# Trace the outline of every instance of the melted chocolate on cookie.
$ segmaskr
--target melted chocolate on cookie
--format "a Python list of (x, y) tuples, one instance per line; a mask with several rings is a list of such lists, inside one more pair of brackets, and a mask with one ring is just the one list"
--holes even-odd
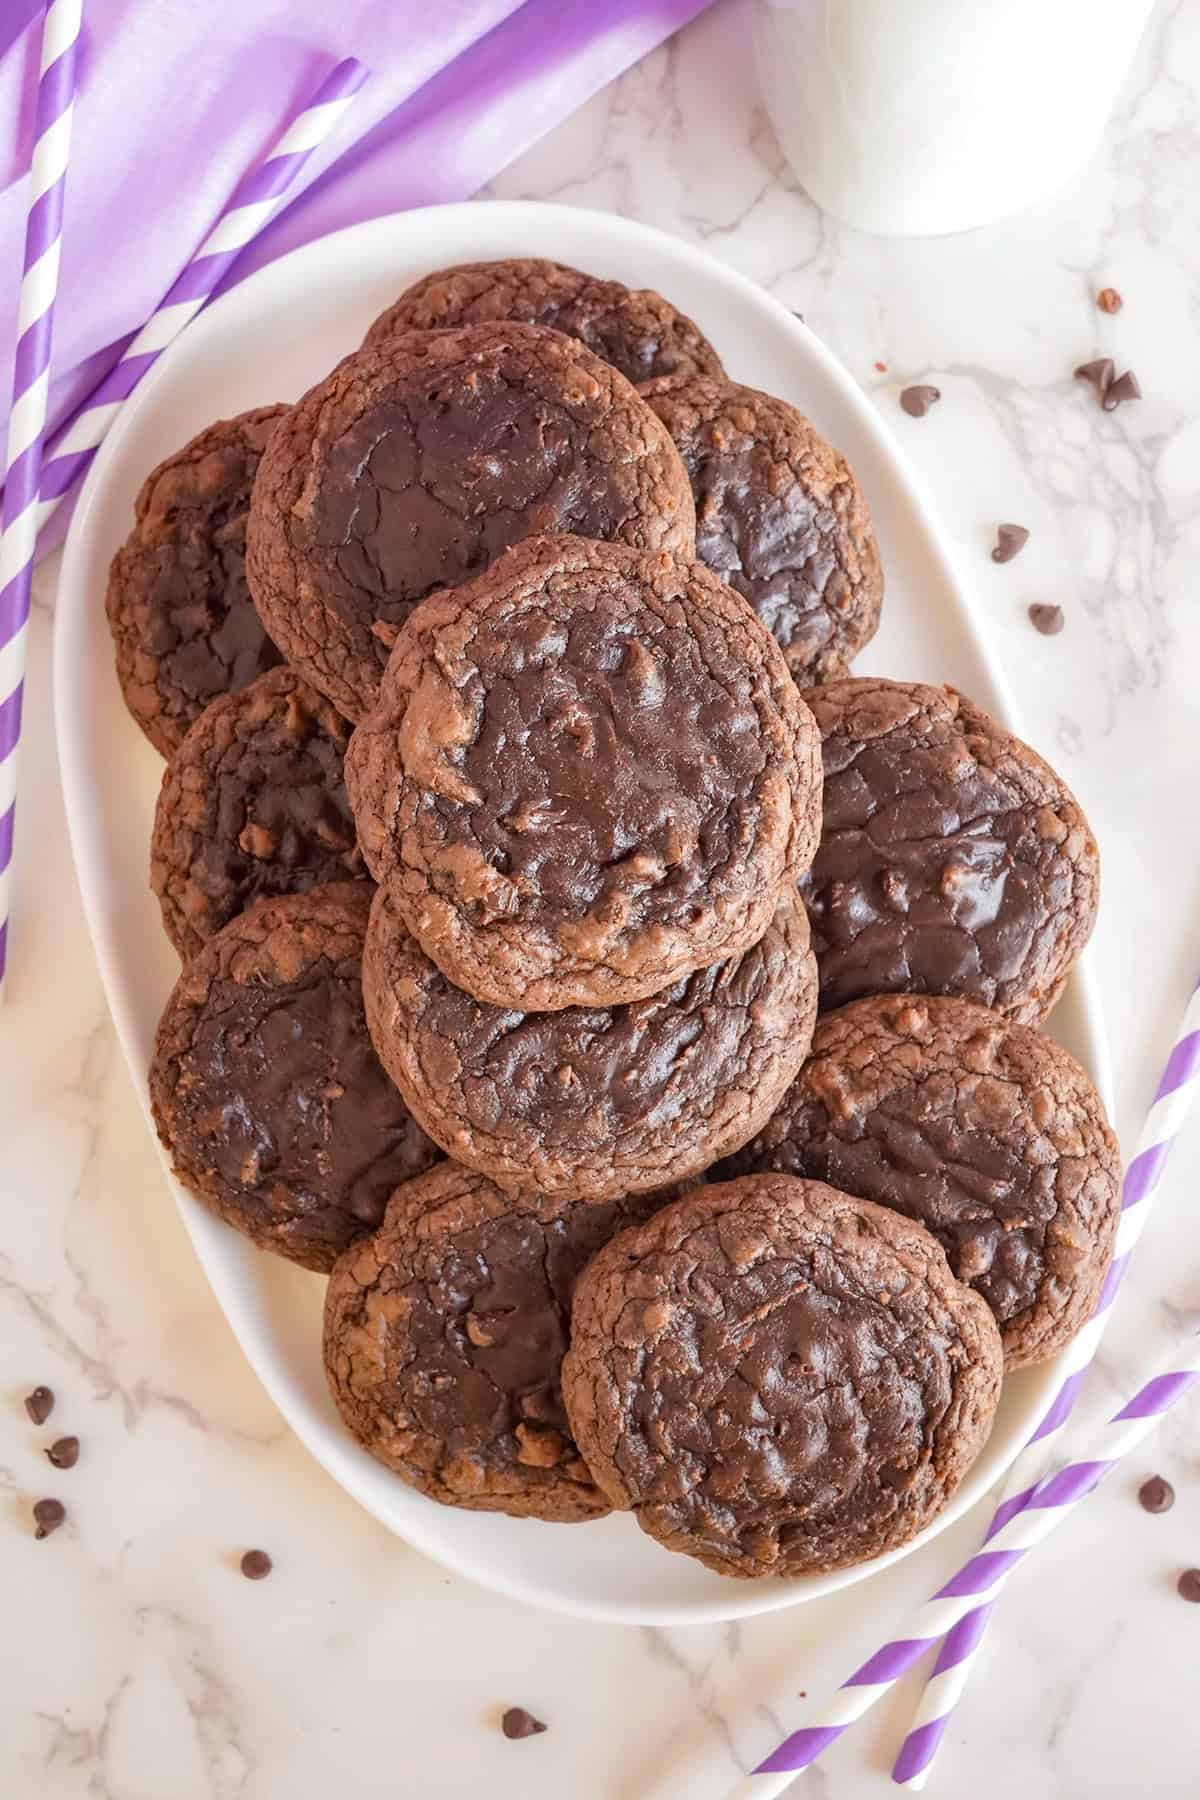
[(641, 998), (688, 970), (735, 953), (757, 939), (774, 913), (782, 882), (807, 864), (814, 840), (817, 788), (814, 732), (775, 643), (741, 601), (699, 566), (566, 537), (520, 546), (468, 588), (431, 598), (410, 620), (387, 671), (380, 703), (356, 731), (347, 759), (347, 780), (364, 856), (378, 880), (389, 880), (405, 923), (448, 978), (486, 1001), (534, 1010)]
[(1119, 1209), (1120, 1159), (1098, 1095), (1081, 1068), (1059, 1046), (1032, 1029), (1011, 1024), (985, 1009), (952, 998), (896, 996), (864, 999), (820, 1019), (810, 1056), (766, 1128), (721, 1168), (727, 1176), (773, 1169), (824, 1181), (845, 1192), (892, 1208), (928, 1227), (942, 1245), (955, 1275), (982, 1295), (1000, 1324), (1008, 1368), (1048, 1358), (1069, 1342), (1094, 1307), (1111, 1255)]
[(512, 385), (496, 371), (492, 379), (447, 386), (418, 410), (410, 403), (379, 403), (330, 448), (311, 517), (311, 540), (328, 558), (327, 602), (351, 622), (361, 614), (364, 593), (373, 597), (375, 617), (398, 626), (417, 601), (436, 588), (456, 586), (484, 568), (526, 530), (525, 516), (536, 507), (548, 532), (578, 528), (587, 536), (613, 536), (627, 514), (627, 499), (612, 467), (588, 459), (589, 426), (539, 395)]
[(256, 484), (248, 554), (255, 602), (293, 665), (352, 719), (371, 705), (397, 629), (425, 596), (475, 576), (516, 540), (559, 532), (690, 552), (694, 542), (692, 504), (685, 474), (665, 429), (616, 373), (571, 339), (530, 326), (497, 325), (407, 336), (353, 355), (296, 405), (265, 458)]
[(954, 1281), (935, 1240), (908, 1220), (815, 1183), (767, 1174), (702, 1188), (618, 1237), (595, 1257), (577, 1285), (563, 1384), (571, 1427), (597, 1481), (615, 1505), (632, 1507), (642, 1528), (672, 1549), (685, 1551), (723, 1573), (743, 1576), (788, 1575), (851, 1564), (906, 1542), (943, 1506), (986, 1439), (1000, 1389), (1001, 1355), (995, 1324), (980, 1298)]
[(241, 688), (281, 660), (249, 597), (245, 571), (245, 535), (252, 483), (267, 439), (287, 408), (268, 407), (213, 425), (153, 471), (138, 494), (136, 527), (112, 561), (106, 608), (116, 648), (117, 672), (129, 710), (156, 748), (170, 756), (210, 700)]
[(364, 994), (369, 1025), (379, 1054), (425, 1129), (455, 1160), (488, 1173), (502, 1185), (595, 1199), (642, 1191), (698, 1173), (765, 1122), (806, 1053), (816, 1012), (816, 973), (803, 904), (793, 888), (760, 941), (739, 956), (682, 977), (657, 994), (626, 1006), (529, 1013), (485, 1005), (446, 980), (405, 929), (386, 886), (376, 893), (364, 956)]
[(879, 553), (866, 501), (846, 461), (797, 410), (778, 398), (721, 379), (698, 378), (650, 385), (645, 396), (671, 433), (691, 480), (697, 520), (698, 558), (746, 599), (782, 647), (797, 683), (806, 684), (844, 675), (850, 661), (875, 633), (881, 608), (883, 581)]
[(329, 1283), (324, 1352), (332, 1391), (347, 1425), (374, 1455), (438, 1501), (472, 1508), (564, 1520), (593, 1518), (609, 1510), (571, 1438), (559, 1385), (574, 1285), (589, 1257), (623, 1225), (649, 1216), (663, 1197), (557, 1207), (538, 1197), (506, 1195), (483, 1176), (447, 1164), (397, 1194), (379, 1231), (340, 1260)]
[(255, 1242), (315, 1269), (328, 1269), (341, 1249), (378, 1224), (392, 1190), (437, 1161), (440, 1154), (413, 1119), (379, 1063), (367, 1032), (361, 996), (361, 954), (371, 896), (367, 884), (349, 884), (259, 903), (212, 937), (181, 975), (160, 1024), (149, 1081), (156, 1122), (180, 1179)]
[(277, 669), (207, 708), (171, 760), (159, 795), (151, 847), (151, 886), (160, 899), (166, 931), (184, 959), (195, 953), (204, 940), (258, 898), (306, 891), (317, 884), (365, 875), (345, 790), (343, 764), (350, 728), (332, 706), (289, 669)]
[(825, 782), (823, 829), (817, 856), (802, 883), (821, 975), (821, 1006), (835, 1008), (864, 995), (900, 991), (956, 995), (997, 1009), (1022, 1023), (1035, 1023), (1049, 1013), (1092, 929), (1097, 905), (1098, 855), (1086, 820), (1063, 782), (1038, 755), (955, 690), (871, 679), (851, 679), (810, 690), (806, 696), (822, 733)]
[(635, 290), (544, 259), (510, 259), (458, 266), (433, 273), (414, 284), (372, 326), (365, 341), (372, 345), (407, 331), (457, 327), (469, 323), (508, 320), (548, 327), (578, 339), (635, 384), (663, 377), (677, 378), (698, 373), (721, 375), (720, 357), (695, 324), (653, 290)]

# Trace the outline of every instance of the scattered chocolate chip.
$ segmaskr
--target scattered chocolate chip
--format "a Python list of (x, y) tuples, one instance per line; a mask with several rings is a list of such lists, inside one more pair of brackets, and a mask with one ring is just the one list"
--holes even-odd
[(33, 1508), (33, 1515), (36, 1527), (34, 1536), (39, 1540), (47, 1537), (62, 1525), (66, 1516), (66, 1509), (58, 1499), (46, 1498), (36, 1502)]
[(26, 1412), (32, 1423), (39, 1426), (45, 1422), (52, 1412), (55, 1402), (54, 1392), (47, 1386), (39, 1385), (25, 1397), (24, 1404)]
[(55, 1467), (64, 1470), (73, 1468), (78, 1461), (79, 1451), (79, 1438), (73, 1435), (63, 1437), (55, 1441), (45, 1452), (46, 1456)]
[(792, 315), (803, 323), (804, 317), (802, 312), (792, 308)]
[(1030, 604), (1028, 610), (1029, 616), (1036, 630), (1043, 635), (1051, 636), (1059, 633), (1064, 629), (1065, 617), (1061, 606), (1041, 603)]
[(1114, 314), (1120, 311), (1124, 304), (1123, 299), (1119, 291), (1112, 287), (1104, 287), (1097, 293), (1096, 300), (1097, 308), (1107, 314)]
[(881, 373), (887, 372), (888, 366), (885, 362), (877, 360), (874, 363), (875, 370)]
[(925, 416), (931, 406), (941, 399), (940, 389), (930, 385), (919, 384), (905, 388), (899, 396), (901, 408), (910, 416), (918, 418)]
[(997, 542), (991, 553), (992, 561), (1001, 564), (1009, 562), (1022, 550), (1030, 535), (1028, 529), (1020, 525), (1011, 523), (1002, 523), (997, 526)]
[(1138, 1500), (1146, 1511), (1153, 1514), (1165, 1513), (1174, 1505), (1175, 1493), (1171, 1484), (1162, 1476), (1154, 1476), (1147, 1479), (1138, 1490)]
[(1104, 410), (1111, 411), (1125, 401), (1140, 399), (1143, 395), (1137, 379), (1132, 371), (1126, 371), (1110, 382), (1103, 394), (1102, 403)]
[(1200, 1569), (1191, 1568), (1182, 1572), (1177, 1582), (1177, 1591), (1183, 1599), (1192, 1603), (1200, 1603)]
[(240, 1564), (241, 1571), (247, 1579), (257, 1581), (265, 1578), (271, 1573), (273, 1566), (272, 1560), (268, 1553), (260, 1549), (250, 1549), (243, 1554)]
[(501, 1722), (501, 1727), (506, 1738), (517, 1740), (545, 1732), (548, 1726), (522, 1707), (510, 1707), (504, 1711)]
[(1114, 365), (1111, 358), (1104, 357), (1088, 362), (1077, 367), (1074, 372), (1075, 378), (1086, 380), (1094, 386), (1101, 398), (1105, 395), (1114, 376)]

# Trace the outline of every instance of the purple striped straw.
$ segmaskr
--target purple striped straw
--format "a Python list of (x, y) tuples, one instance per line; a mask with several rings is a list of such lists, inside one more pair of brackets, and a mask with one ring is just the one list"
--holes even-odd
[(267, 158), (245, 176), (206, 239), (114, 367), (52, 443), (41, 477), (37, 524), (39, 530), (48, 522), (74, 483), (86, 472), (123, 403), (164, 351), (209, 299), (237, 257), (267, 224), (315, 150), (327, 138), (371, 72), (353, 57), (340, 62), (321, 84), (313, 98), (285, 132)]
[[(969, 1665), (1008, 1573), (1082, 1495), (1088, 1491), (1137, 1438), (1132, 1436), (1117, 1453), (1108, 1448), (1099, 1459), (1075, 1465), (1039, 1483), (1025, 1485), (998, 1508), (982, 1550), (918, 1612), (910, 1635), (889, 1642), (853, 1674), (822, 1711), (822, 1722), (796, 1731), (739, 1786), (731, 1800), (767, 1800), (783, 1791), (799, 1771), (815, 1761), (939, 1639), (953, 1637), (955, 1649), (943, 1653)], [(1127, 1167), (1115, 1258), (1095, 1314), (1079, 1336), (1094, 1348), (1183, 1121), (1200, 1085), (1200, 985), (1186, 1008), (1135, 1152)], [(1127, 1427), (1139, 1436), (1194, 1377), (1200, 1359), (1200, 1341), (1165, 1376), (1153, 1378), (1111, 1421), (1106, 1433)], [(919, 1721), (901, 1752), (895, 1772), (898, 1781), (909, 1783), (931, 1762), (945, 1727), (945, 1717)], [(1049, 1438), (1063, 1426), (1074, 1405), (1085, 1363), (1075, 1359), (1021, 1458), (1033, 1448), (1040, 1457)]]
[(76, 89), (81, 0), (49, 0), (44, 13), (11, 409), (8, 433), (0, 544), (0, 996), (7, 973), (17, 755), (20, 736), (28, 622), (39, 509), (37, 502), (44, 441), (55, 300), (58, 284), (64, 195)]
[[(1126, 1169), (1114, 1258), (1092, 1316), (1069, 1348), (1067, 1373), (1041, 1422), (1012, 1467), (983, 1542), (989, 1543), (1026, 1503), (1047, 1464), (1047, 1447), (1069, 1420), (1088, 1367), (1096, 1353), (1135, 1245), (1144, 1227), (1171, 1148), (1200, 1082), (1200, 983), (1184, 1013), (1134, 1153)], [(942, 1645), (892, 1772), (897, 1782), (919, 1791), (924, 1787), (955, 1707), (967, 1685), (992, 1612), (990, 1603), (965, 1616)]]
[[(822, 1713), (823, 1722), (795, 1731), (737, 1787), (730, 1800), (768, 1800), (784, 1791), (798, 1773), (812, 1763), (937, 1641), (969, 1616), (985, 1613), (994, 1605), (1007, 1580), (1032, 1549), (1062, 1523), (1081, 1500), (1147, 1435), (1162, 1415), (1192, 1386), (1200, 1372), (1200, 1334), (1172, 1348), (1163, 1365), (1086, 1444), (1088, 1454), (1045, 1478), (984, 1549), (978, 1552), (918, 1612), (911, 1635), (889, 1642), (854, 1673)], [(920, 1742), (913, 1748), (914, 1759), (922, 1753)]]

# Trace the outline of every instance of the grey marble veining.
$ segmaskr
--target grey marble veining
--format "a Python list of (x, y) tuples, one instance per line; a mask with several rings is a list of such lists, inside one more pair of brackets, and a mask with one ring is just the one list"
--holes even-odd
[[(53, 563), (38, 574), (22, 772), (16, 969), (0, 1030), (0, 1318), (6, 1427), (0, 1435), (1, 1793), (16, 1800), (415, 1800), (636, 1800), (650, 1792), (716, 1800), (813, 1697), (841, 1678), (975, 1542), (976, 1518), (849, 1597), (734, 1626), (659, 1633), (591, 1626), (525, 1611), (455, 1579), (387, 1536), (314, 1466), (283, 1427), (239, 1355), (171, 1209), (109, 1026), (71, 874), (48, 713)], [(756, 98), (744, 7), (727, 0), (597, 98), (495, 182), (494, 193), (617, 209), (690, 237), (797, 308), (869, 391), (931, 490), (987, 639), (1015, 691), (1027, 735), (1059, 761), (1091, 813), (1106, 860), (1096, 957), (1113, 1051), (1120, 1131), (1131, 1142), (1178, 999), (1200, 961), (1200, 703), (1200, 206), (1200, 11), (1182, 2), (1160, 8), (1103, 147), (1069, 188), (1021, 218), (965, 237), (898, 243), (860, 236), (822, 218), (790, 177)], [(1116, 1476), (1009, 1591), (932, 1792), (1088, 1800), (1145, 1791), (1179, 1800), (1197, 1793), (1200, 1741), (1195, 1675), (1200, 1616), (1173, 1593), (1179, 1567), (1200, 1562), (1200, 1404), (1176, 1412), (1135, 1467)], [(1181, 1152), (1105, 1350), (1096, 1406), (1125, 1385), (1147, 1325), (1200, 1308), (1200, 1227), (1190, 1200), (1197, 1128)], [(915, 1689), (910, 1684), (796, 1786), (810, 1800), (879, 1795)], [(1070, 371), (1096, 353), (1136, 369), (1146, 398), (1107, 416)], [(39, 1380), (59, 1394), (52, 1428), (81, 1437), (77, 1469), (52, 1471), (19, 1400)], [(500, 1706), (525, 1703), (551, 1724), (545, 1736), (510, 1745), (496, 1729)], [(43, 1544), (29, 1534), (30, 1502), (52, 1491), (69, 1503), (69, 1524)], [(1175, 1481), (1179, 1504), (1161, 1519), (1139, 1510), (1134, 1490), (1152, 1468)], [(1032, 528), (1020, 561), (998, 569), (986, 554), (1002, 517)], [(944, 399), (924, 421), (905, 420), (895, 397), (912, 380), (935, 381)], [(1033, 599), (1062, 603), (1068, 627), (1056, 640), (1034, 635), (1024, 612)], [(269, 1548), (277, 1570), (264, 1584), (241, 1580), (236, 1559), (252, 1543)], [(1091, 298), (1106, 283), (1123, 291), (1125, 310), (1106, 319)]]

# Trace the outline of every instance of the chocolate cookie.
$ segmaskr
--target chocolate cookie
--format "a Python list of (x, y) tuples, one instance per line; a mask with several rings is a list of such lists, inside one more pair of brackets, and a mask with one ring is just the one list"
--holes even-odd
[(158, 800), (151, 846), (151, 885), (160, 902), (166, 933), (185, 960), (230, 919), (258, 898), (305, 891), (322, 883), (366, 876), (345, 791), (343, 762), (351, 727), (334, 708), (288, 668), (267, 672), (248, 687), (212, 703), (192, 727), (168, 765)]
[(790, 889), (760, 942), (730, 960), (682, 977), (650, 998), (617, 1007), (527, 1013), (486, 1005), (449, 983), (405, 929), (388, 888), (380, 888), (375, 899), (364, 954), (364, 995), (369, 1028), (381, 1059), (424, 1129), (456, 1160), (492, 1176), (500, 1185), (593, 1199), (643, 1192), (699, 1172), (766, 1122), (806, 1054), (816, 1013), (817, 979), (803, 903)]
[(1053, 1356), (1071, 1340), (1093, 1309), (1110, 1262), (1120, 1207), (1120, 1156), (1097, 1091), (1068, 1053), (1033, 1029), (1008, 1023), (988, 1010), (953, 998), (894, 996), (864, 999), (820, 1019), (809, 1058), (770, 1123), (720, 1171), (729, 1176), (770, 1169), (812, 1178), (901, 1212), (927, 1227), (944, 1248), (954, 1275), (983, 1295), (1000, 1326), (1007, 1368), (1015, 1368)]
[(366, 883), (341, 883), (259, 902), (211, 937), (183, 970), (160, 1021), (148, 1082), (156, 1127), (180, 1180), (218, 1215), (259, 1245), (312, 1269), (329, 1270), (340, 1251), (378, 1225), (392, 1191), (439, 1160), (441, 1154), (413, 1120), (372, 1050), (361, 1003), (361, 956), (371, 897)]
[(476, 576), (507, 546), (522, 538), (567, 531), (651, 550), (694, 551), (694, 514), (688, 480), (665, 428), (617, 373), (575, 341), (530, 325), (493, 324), (397, 338), (349, 357), (296, 405), (272, 441), (255, 484), (248, 540), (248, 571), (255, 602), (287, 659), (349, 717), (358, 720), (377, 699), (380, 677), (398, 628), (425, 595)]
[(851, 1565), (904, 1545), (928, 1524), (950, 1497), (987, 1440), (1001, 1385), (1001, 1348), (994, 1320), (980, 1297), (955, 1281), (933, 1236), (897, 1214), (789, 1175), (760, 1175), (700, 1189), (618, 1236), (594, 1258), (577, 1283), (562, 1386), (571, 1428), (597, 1483), (614, 1506), (633, 1508), (641, 1528), (667, 1547), (693, 1555), (718, 1573), (748, 1577), (794, 1575)]
[(824, 824), (818, 852), (803, 884), (821, 976), (821, 1005), (831, 1009), (868, 994), (902, 991), (957, 995), (996, 1008), (1020, 1023), (1035, 1023), (1049, 1014), (1093, 928), (1098, 898), (1098, 852), (1086, 820), (1064, 783), (1037, 754), (955, 690), (871, 679), (849, 679), (807, 692), (823, 738)]
[(112, 562), (107, 591), (107, 613), (116, 651), (116, 667), (127, 708), (151, 742), (166, 757), (177, 748), (192, 723), (215, 697), (241, 688), (281, 660), (250, 599), (245, 573), (245, 535), (251, 488), (263, 448), (287, 407), (272, 405), (214, 424), (153, 470), (137, 495), (135, 528)]
[(782, 647), (795, 680), (804, 684), (840, 677), (877, 629), (884, 588), (880, 557), (866, 501), (847, 462), (796, 409), (778, 398), (710, 376), (650, 385), (643, 394), (670, 432), (690, 477), (696, 512), (698, 558), (745, 597)]
[(328, 1283), (323, 1350), (332, 1395), (348, 1428), (372, 1455), (441, 1503), (567, 1522), (599, 1517), (610, 1510), (570, 1436), (559, 1383), (574, 1283), (587, 1260), (622, 1224), (647, 1217), (661, 1199), (556, 1206), (532, 1196), (514, 1200), (483, 1176), (447, 1163), (397, 1192), (378, 1231), (341, 1256)]
[(579, 1005), (620, 1005), (658, 991), (688, 971), (738, 954), (764, 934), (785, 884), (807, 866), (815, 840), (820, 791), (815, 729), (774, 642), (743, 601), (700, 566), (574, 537), (518, 545), (475, 583), (431, 598), (406, 622), (388, 667), (379, 703), (354, 734), (346, 762), (349, 793), (368, 867), (390, 885), (399, 916), (448, 979), (490, 1004), (532, 1011)]
[(406, 331), (512, 320), (557, 330), (576, 339), (635, 384), (657, 378), (704, 374), (720, 376), (723, 368), (716, 351), (694, 323), (653, 290), (634, 290), (545, 259), (509, 259), (458, 266), (430, 274), (408, 288), (371, 326), (365, 341), (373, 345)]

